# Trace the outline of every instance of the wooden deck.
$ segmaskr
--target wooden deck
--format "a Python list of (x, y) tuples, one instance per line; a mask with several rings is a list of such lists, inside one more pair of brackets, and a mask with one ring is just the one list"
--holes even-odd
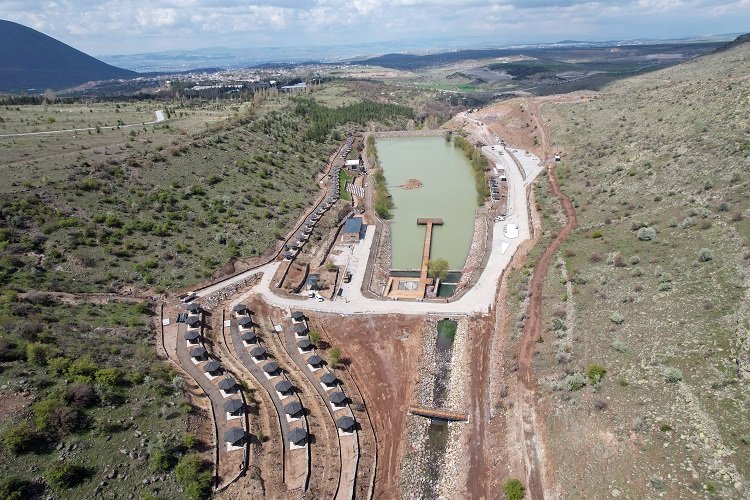
[[(421, 299), (425, 297), (427, 286), (432, 283), (432, 279), (428, 277), (428, 263), (430, 258), (432, 234), (434, 225), (443, 225), (443, 220), (439, 218), (419, 218), (416, 225), (425, 225), (426, 227), (422, 259), (419, 278), (397, 277), (390, 277), (386, 289), (386, 296), (393, 298)], [(400, 289), (400, 282), (417, 282), (417, 286), (412, 289)]]
[(428, 418), (434, 418), (451, 421), (462, 421), (467, 422), (469, 419), (469, 415), (465, 413), (457, 412), (446, 410), (411, 406), (408, 409), (410, 414), (421, 416)]

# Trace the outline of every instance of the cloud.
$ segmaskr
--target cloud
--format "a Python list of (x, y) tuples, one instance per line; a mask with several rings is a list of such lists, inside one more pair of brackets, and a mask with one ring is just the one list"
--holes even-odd
[(93, 54), (137, 52), (198, 48), (210, 46), (253, 47), (270, 42), (286, 45), (356, 44), (360, 42), (424, 39), (439, 36), (447, 40), (468, 36), (485, 40), (490, 44), (559, 40), (567, 38), (598, 39), (680, 36), (744, 31), (750, 15), (750, 0), (158, 0), (0, 0), (0, 17), (28, 25)]

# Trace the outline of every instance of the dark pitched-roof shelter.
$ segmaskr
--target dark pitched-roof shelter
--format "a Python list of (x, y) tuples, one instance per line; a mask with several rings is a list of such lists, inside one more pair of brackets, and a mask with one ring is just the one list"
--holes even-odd
[(299, 401), (293, 401), (284, 406), (284, 412), (288, 415), (292, 416), (296, 415), (302, 411), (303, 407)]
[(200, 336), (200, 332), (197, 330), (189, 330), (185, 332), (184, 336), (185, 340), (192, 341), (197, 340)]
[(287, 380), (282, 380), (282, 381), (276, 384), (275, 386), (275, 390), (282, 394), (287, 392), (288, 391), (293, 387), (291, 383)]
[(276, 362), (268, 362), (263, 366), (263, 370), (268, 374), (272, 374), (279, 370), (279, 364)]
[(217, 361), (215, 360), (211, 360), (204, 365), (203, 368), (205, 372), (212, 373), (217, 371), (221, 368), (221, 364)]
[(185, 321), (188, 326), (200, 325), (201, 321), (199, 316), (195, 315), (191, 316), (187, 316), (189, 317)]
[(335, 375), (331, 372), (327, 372), (320, 377), (320, 381), (325, 384), (330, 386), (335, 384), (337, 379)]
[(346, 400), (346, 397), (344, 393), (339, 391), (338, 391), (331, 393), (329, 396), (329, 400), (334, 404), (338, 406), (340, 406), (344, 404)]
[(262, 358), (266, 353), (266, 349), (260, 346), (257, 346), (250, 350), (250, 353), (253, 357), (258, 358)]
[(248, 310), (246, 305), (244, 304), (238, 304), (234, 306), (233, 305), (232, 311), (238, 313), (243, 313)]
[(296, 445), (300, 445), (304, 444), (304, 443), (307, 438), (307, 431), (303, 428), (295, 428), (289, 432), (288, 436), (291, 443)]
[(297, 323), (292, 325), (292, 330), (296, 335), (301, 336), (305, 335), (306, 334), (308, 330), (307, 326), (303, 323)]
[(321, 364), (323, 360), (320, 356), (316, 355), (313, 355), (308, 358), (307, 359), (307, 363), (312, 366), (315, 366)]
[(241, 399), (231, 399), (224, 405), (225, 412), (233, 414), (238, 412), (245, 407)]
[(244, 429), (240, 428), (231, 428), (224, 433), (224, 437), (225, 441), (232, 444), (236, 444), (245, 438), (245, 433)]
[(300, 349), (304, 350), (308, 350), (312, 348), (312, 343), (307, 338), (297, 341), (297, 345)]
[(202, 347), (198, 347), (191, 349), (190, 354), (191, 357), (198, 358), (205, 356), (207, 352), (205, 348), (201, 346)]
[(242, 317), (237, 320), (238, 325), (243, 326), (250, 326), (253, 324), (253, 320), (248, 316), (244, 317)]
[(253, 332), (249, 331), (244, 333), (241, 336), (241, 340), (242, 340), (249, 343), (255, 343), (257, 340), (257, 334)]
[(230, 376), (229, 376), (219, 381), (218, 385), (219, 389), (220, 389), (226, 392), (231, 390), (235, 388), (236, 386), (236, 382), (234, 378)]
[(301, 321), (304, 319), (305, 319), (304, 313), (300, 311), (295, 311), (291, 313), (291, 315), (292, 319), (296, 321)]
[(349, 431), (353, 430), (356, 422), (353, 418), (347, 415), (348, 416), (343, 416), (339, 418), (336, 422), (338, 428), (344, 431)]
[(186, 310), (189, 312), (196, 313), (201, 311), (201, 305), (198, 303), (191, 303), (186, 305)]

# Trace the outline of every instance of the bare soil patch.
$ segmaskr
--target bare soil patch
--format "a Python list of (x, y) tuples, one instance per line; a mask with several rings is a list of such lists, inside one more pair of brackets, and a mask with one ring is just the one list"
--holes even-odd
[[(364, 403), (374, 426), (378, 449), (375, 498), (394, 498), (399, 496), (398, 485), (398, 472), (405, 443), (404, 434), (406, 429), (407, 413), (416, 376), (414, 369), (417, 365), (425, 320), (397, 315), (362, 317), (340, 317), (332, 315), (311, 315), (311, 328), (323, 331), (342, 352), (342, 362), (346, 364), (364, 399)], [(362, 455), (368, 452), (363, 444)]]

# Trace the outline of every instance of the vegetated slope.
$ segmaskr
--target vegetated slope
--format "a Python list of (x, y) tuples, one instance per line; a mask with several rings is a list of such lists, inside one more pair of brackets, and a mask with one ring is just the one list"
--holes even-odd
[[(0, 193), (0, 459), (6, 464), (0, 482), (0, 492), (30, 498), (53, 495), (64, 498), (91, 498), (102, 492), (123, 497), (135, 490), (144, 496), (205, 498), (210, 485), (211, 435), (208, 416), (185, 402), (185, 381), (156, 356), (149, 301), (132, 304), (106, 304), (106, 298), (79, 292), (120, 291), (124, 288), (177, 288), (207, 276), (236, 258), (258, 256), (279, 238), (320, 193), (313, 180), (346, 131), (342, 126), (315, 141), (302, 139), (310, 125), (286, 98), (262, 103), (260, 97), (251, 114), (236, 106), (236, 115), (191, 133), (175, 124), (187, 124), (208, 105), (211, 111), (232, 112), (225, 104), (188, 103), (164, 109), (169, 122), (138, 129), (109, 130), (70, 136), (62, 146), (41, 136), (6, 139), (3, 148), (28, 148), (28, 163), (10, 165), (0, 159), (5, 181)], [(92, 114), (86, 104), (54, 105), (55, 112)], [(112, 115), (130, 114), (143, 103), (110, 104)], [(9, 181), (10, 170), (19, 171), (23, 181)], [(194, 460), (196, 451), (209, 463)], [(203, 438), (186, 435), (188, 428)]]
[[(301, 140), (306, 125), (287, 107), (261, 113), (248, 124), (221, 126), (188, 137), (176, 130), (166, 137), (169, 143), (155, 143), (140, 149), (139, 138), (151, 135), (141, 130), (122, 134), (122, 142), (103, 155), (93, 148), (65, 161), (67, 167), (61, 177), (46, 177), (44, 181), (0, 198), (0, 209), (3, 214), (7, 255), (14, 255), (14, 261), (3, 260), (2, 268), (8, 284), (43, 290), (82, 291), (115, 291), (126, 285), (176, 288), (205, 279), (234, 258), (259, 256), (280, 237), (319, 193), (313, 177), (322, 168), (335, 143), (330, 136), (323, 142)], [(57, 168), (55, 157), (39, 161), (49, 169)], [(189, 112), (187, 107), (170, 108), (172, 114)]]
[[(145, 492), (153, 492), (147, 484), (159, 478), (154, 488), (174, 499), (184, 487), (169, 473), (181, 457), (192, 453), (197, 443), (195, 436), (187, 436), (185, 422), (192, 419), (192, 410), (182, 392), (183, 379), (157, 357), (149, 324), (149, 304), (99, 304), (95, 302), (71, 305), (41, 292), (22, 296), (4, 288), (0, 294), (0, 409), (0, 458), (4, 465), (0, 488), (3, 498), (41, 498), (45, 493), (64, 498), (93, 498), (101, 489), (119, 496), (128, 496), (136, 485)], [(209, 433), (200, 448), (210, 445)], [(210, 487), (210, 478), (199, 487)]]
[(68, 87), (95, 80), (123, 79), (138, 77), (137, 73), (109, 65), (42, 33), (22, 25), (10, 21), (0, 20), (0, 46), (4, 48), (0, 53), (0, 90), (9, 91), (20, 91), (28, 89), (43, 91), (48, 88), (56, 89)]
[[(24, 289), (64, 291), (116, 291), (126, 286), (176, 289), (203, 280), (220, 270), (231, 273), (235, 259), (258, 257), (280, 239), (320, 192), (314, 180), (343, 135), (343, 129), (329, 129), (325, 135), (316, 132), (316, 140), (305, 139), (306, 132), (317, 125), (295, 111), (296, 103), (285, 99), (260, 105), (256, 113), (217, 123), (194, 135), (169, 126), (169, 122), (139, 129), (113, 130), (71, 136), (61, 152), (52, 140), (40, 137), (6, 139), (8, 147), (23, 147), (30, 142), (29, 159), (13, 166), (6, 178), (14, 182), (0, 197), (0, 226), (5, 244), (0, 257), (0, 284)], [(178, 121), (198, 111), (188, 104), (167, 108), (166, 113)], [(339, 126), (355, 118), (337, 117)], [(101, 134), (109, 142), (90, 142)]]
[(567, 496), (685, 497), (709, 495), (745, 499), (750, 493), (750, 421), (747, 417), (750, 398), (750, 247), (750, 114), (750, 44), (741, 44), (725, 51), (612, 85), (588, 102), (545, 107), (555, 140), (565, 153), (557, 172), (563, 189), (576, 205), (579, 227), (559, 251), (560, 266), (549, 271), (544, 298), (545, 326), (535, 364), (543, 404), (548, 410), (549, 445), (558, 483)]

